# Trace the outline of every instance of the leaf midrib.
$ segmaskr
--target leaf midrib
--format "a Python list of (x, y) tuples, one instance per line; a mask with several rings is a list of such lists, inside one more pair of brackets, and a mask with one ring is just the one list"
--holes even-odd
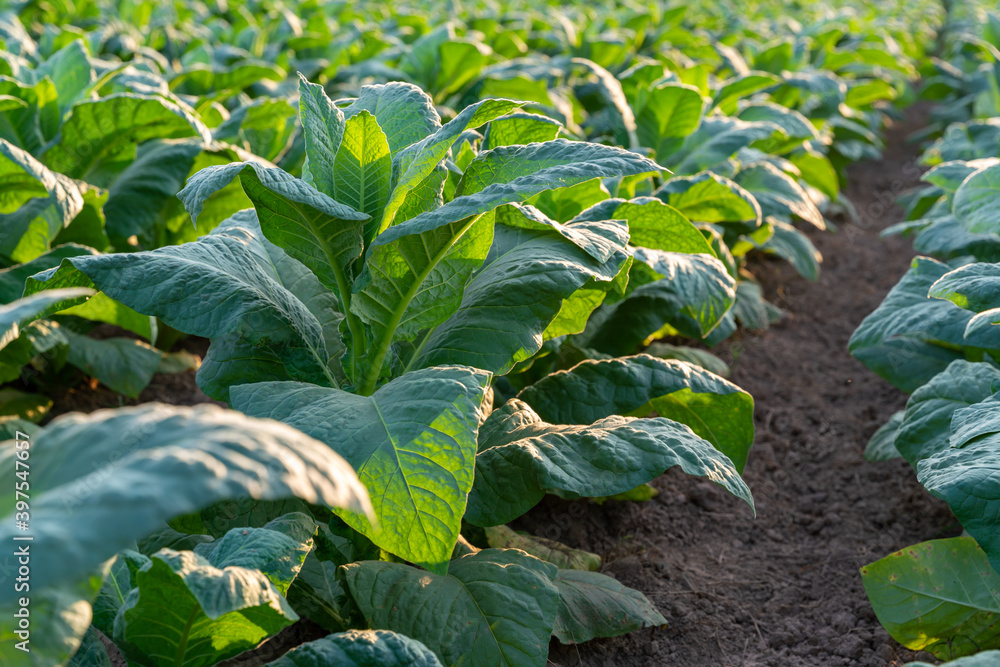
[[(377, 347), (366, 374), (359, 386), (358, 393), (365, 396), (370, 396), (373, 392), (385, 357), (392, 342), (395, 333), (404, 314), (410, 303), (419, 291), (427, 277), (475, 222), (479, 220), (483, 214), (469, 216), (469, 222), (464, 225), (452, 237), (451, 243), (444, 246), (431, 260), (424, 269), (418, 274), (410, 287), (397, 304), (397, 308), (391, 311), (391, 316), (382, 336), (377, 342)], [(419, 238), (424, 239), (421, 233)]]
[(200, 610), (200, 606), (196, 604), (193, 607), (186, 624), (180, 635), (176, 656), (174, 663), (175, 667), (183, 667), (185, 657), (187, 649), (187, 644), (190, 633), (195, 620)]
[[(425, 544), (430, 544), (430, 537), (408, 479), (401, 462), (397, 442), (390, 430), (389, 425), (384, 417), (376, 399), (371, 396), (371, 402), (376, 414), (389, 442), (395, 461), (396, 469), (404, 483), (411, 504), (415, 511), (418, 525), (423, 533)], [(357, 472), (361, 473), (374, 456), (378, 449), (377, 447)], [(391, 477), (382, 498), (388, 494)]]

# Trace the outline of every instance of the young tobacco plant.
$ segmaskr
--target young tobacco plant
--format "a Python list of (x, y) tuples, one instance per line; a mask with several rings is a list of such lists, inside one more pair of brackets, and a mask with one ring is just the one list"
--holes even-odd
[[(502, 99), (482, 100), (442, 125), (430, 99), (414, 86), (400, 83), (365, 87), (355, 100), (335, 105), (320, 86), (301, 81), (300, 110), (307, 151), (303, 179), (258, 163), (235, 163), (199, 171), (179, 195), (196, 221), (206, 200), (237, 178), (255, 208), (237, 213), (196, 242), (139, 253), (70, 258), (29, 280), (28, 293), (67, 286), (91, 288), (184, 332), (212, 339), (197, 379), (204, 392), (251, 416), (278, 419), (327, 444), (353, 466), (372, 499), (373, 515), (333, 508), (320, 532), (327, 542), (288, 599), (313, 610), (331, 632), (361, 626), (392, 630), (422, 642), (444, 663), (545, 665), (550, 635), (570, 643), (665, 622), (645, 597), (596, 572), (567, 570), (516, 549), (476, 549), (461, 537), (462, 526), (499, 526), (529, 511), (547, 492), (570, 498), (610, 496), (631, 491), (673, 466), (709, 479), (753, 505), (740, 473), (752, 438), (752, 400), (735, 386), (697, 367), (641, 356), (593, 361), (548, 376), (493, 411), (491, 381), (537, 353), (545, 340), (582, 331), (591, 313), (611, 290), (620, 290), (631, 262), (626, 221), (594, 219), (558, 224), (524, 201), (540, 193), (598, 178), (656, 173), (657, 164), (619, 148), (562, 140), (497, 146), (458, 166), (448, 157), (462, 134), (510, 115), (520, 103)], [(735, 427), (737, 436), (709, 440), (701, 435)], [(667, 418), (637, 418), (655, 411), (692, 424), (694, 428)], [(188, 532), (207, 532), (196, 518), (185, 523)], [(128, 616), (113, 631), (128, 638)], [(457, 182), (445, 198), (446, 180), (457, 171)], [(54, 305), (45, 314), (78, 302), (82, 297)]]

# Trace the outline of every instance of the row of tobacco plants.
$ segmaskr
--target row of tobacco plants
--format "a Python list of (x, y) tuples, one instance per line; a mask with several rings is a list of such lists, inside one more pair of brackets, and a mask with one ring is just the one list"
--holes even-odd
[(960, 536), (915, 544), (861, 569), (864, 585), (879, 620), (899, 643), (963, 665), (992, 665), (1000, 658), (1000, 449), (1000, 313), (1000, 57), (1000, 15), (955, 4), (942, 57), (927, 71), (924, 94), (937, 101), (930, 129), (941, 134), (921, 155), (924, 186), (906, 195), (907, 219), (884, 233), (909, 235), (919, 256), (875, 312), (868, 316), (851, 338), (850, 350), (860, 361), (910, 396), (906, 406), (874, 435), (865, 452), (869, 460), (906, 459), (927, 491), (948, 503), (963, 530)]
[[(829, 216), (853, 214), (839, 190), (847, 163), (878, 154), (880, 128), (893, 100), (906, 97), (936, 15), (929, 3), (908, 3), (881, 14), (802, 8), (799, 22), (785, 22), (777, 2), (745, 15), (653, 5), (602, 12), (585, 6), (506, 3), (439, 23), (400, 7), (246, 1), (214, 5), (177, 1), (119, 3), (114, 21), (97, 3), (26, 2), (0, 19), (0, 359), (1, 467), (17, 498), (3, 512), (0, 542), (29, 545), (30, 556), (7, 558), (0, 588), (0, 657), (9, 665), (213, 665), (251, 649), (304, 617), (330, 634), (294, 649), (271, 664), (545, 665), (551, 638), (573, 644), (667, 622), (648, 598), (601, 573), (599, 557), (505, 527), (546, 496), (644, 501), (656, 492), (647, 483), (672, 466), (713, 481), (753, 507), (742, 473), (753, 439), (753, 400), (724, 377), (729, 368), (706, 350), (744, 328), (761, 329), (778, 316), (744, 265), (752, 251), (782, 257), (810, 280), (818, 276), (820, 256), (798, 225), (827, 228)], [(137, 397), (155, 374), (195, 368), (200, 389), (231, 409), (149, 404), (47, 420), (50, 390), (91, 376), (124, 397)], [(204, 360), (173, 349), (189, 335), (211, 340)]]

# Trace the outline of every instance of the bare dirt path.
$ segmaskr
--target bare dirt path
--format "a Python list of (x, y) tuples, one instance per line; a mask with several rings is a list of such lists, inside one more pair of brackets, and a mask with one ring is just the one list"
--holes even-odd
[(921, 126), (923, 114), (918, 108), (888, 132), (884, 158), (852, 167), (847, 194), (861, 213), (861, 225), (843, 223), (835, 234), (817, 232), (811, 237), (824, 256), (822, 278), (815, 285), (799, 278), (787, 264), (766, 261), (754, 267), (770, 299), (788, 312), (770, 331), (731, 342), (721, 353), (735, 364), (732, 380), (755, 396), (757, 437), (745, 475), (756, 499), (758, 518), (711, 484), (669, 472), (654, 483), (662, 493), (648, 503), (596, 505), (549, 500), (523, 520), (519, 526), (601, 554), (606, 560), (605, 571), (649, 595), (669, 621), (667, 628), (571, 648), (553, 644), (551, 660), (558, 665), (671, 667), (721, 665), (803, 667), (853, 665), (899, 665), (915, 657), (892, 641), (871, 613), (857, 568), (906, 545), (956, 532), (948, 508), (925, 493), (904, 462), (866, 463), (861, 455), (868, 438), (892, 413), (905, 405), (905, 397), (851, 358), (845, 350), (851, 333), (903, 274), (913, 253), (906, 240), (879, 240), (878, 231), (902, 218), (893, 196), (917, 183), (916, 150), (904, 137)]

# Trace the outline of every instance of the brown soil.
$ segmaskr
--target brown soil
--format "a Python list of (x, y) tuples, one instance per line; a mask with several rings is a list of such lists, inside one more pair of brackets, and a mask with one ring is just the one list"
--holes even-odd
[(602, 505), (548, 499), (517, 526), (604, 556), (603, 571), (646, 593), (668, 620), (667, 627), (573, 647), (552, 642), (551, 662), (566, 666), (779, 666), (899, 665), (920, 657), (896, 644), (879, 625), (864, 593), (857, 568), (909, 544), (958, 532), (946, 505), (928, 495), (902, 460), (869, 464), (861, 456), (869, 436), (905, 403), (905, 396), (856, 362), (845, 350), (851, 333), (904, 273), (913, 254), (906, 240), (877, 238), (879, 230), (902, 219), (902, 210), (890, 204), (898, 193), (917, 183), (916, 150), (904, 137), (923, 126), (924, 109), (915, 109), (888, 133), (884, 159), (854, 166), (847, 194), (860, 212), (860, 224), (842, 223), (838, 232), (810, 234), (824, 257), (822, 278), (815, 284), (802, 280), (788, 264), (765, 260), (754, 267), (770, 299), (786, 311), (784, 319), (768, 331), (731, 342), (721, 352), (734, 367), (732, 380), (755, 396), (757, 436), (744, 477), (755, 495), (757, 515), (713, 485), (671, 471), (654, 482), (661, 495), (645, 504), (609, 503)]
[[(880, 627), (864, 594), (857, 568), (909, 544), (956, 533), (956, 524), (944, 504), (927, 495), (904, 462), (865, 463), (863, 448), (873, 431), (905, 404), (905, 396), (854, 361), (845, 351), (850, 335), (905, 271), (913, 252), (903, 239), (879, 240), (879, 230), (901, 219), (903, 213), (891, 203), (897, 194), (917, 183), (916, 149), (904, 137), (923, 126), (927, 110), (917, 108), (888, 133), (884, 159), (852, 167), (847, 194), (862, 216), (860, 224), (843, 223), (837, 233), (811, 233), (812, 239), (824, 256), (823, 275), (815, 285), (802, 279), (786, 263), (761, 259), (753, 267), (770, 300), (784, 309), (787, 315), (766, 333), (745, 334), (722, 347), (720, 354), (734, 366), (732, 380), (755, 396), (757, 436), (745, 474), (756, 500), (757, 518), (746, 507), (711, 484), (671, 471), (654, 482), (661, 494), (650, 502), (596, 504), (548, 499), (518, 522), (516, 527), (600, 554), (605, 560), (603, 571), (647, 594), (668, 620), (667, 627), (572, 647), (552, 643), (551, 662), (561, 666), (779, 666), (899, 665), (922, 656), (901, 648)], [(137, 401), (124, 401), (104, 387), (74, 389), (55, 397), (54, 414), (156, 400), (176, 404), (207, 402), (190, 373), (158, 377)], [(279, 654), (316, 633), (297, 625), (270, 642)], [(230, 664), (260, 665), (263, 647)], [(198, 351), (196, 341), (184, 345)]]

